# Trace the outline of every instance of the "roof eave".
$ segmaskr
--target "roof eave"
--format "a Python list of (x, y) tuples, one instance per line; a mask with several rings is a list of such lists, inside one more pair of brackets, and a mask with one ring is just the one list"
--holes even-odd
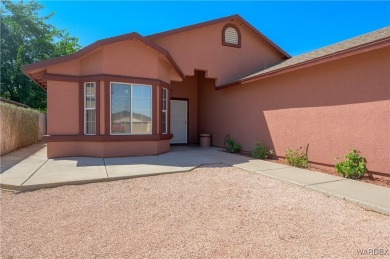
[(284, 56), (286, 59), (291, 58), (291, 55), (290, 55), (276, 44), (262, 33), (254, 27), (244, 19), (241, 16), (237, 15), (240, 20), (248, 27), (254, 32), (259, 35), (271, 45), (284, 55)]
[(24, 74), (29, 78), (36, 84), (40, 87), (46, 92), (47, 92), (47, 87), (46, 89), (45, 85), (33, 78), (31, 74), (27, 73), (27, 72), (22, 70), (23, 74)]
[(81, 57), (86, 54), (102, 46), (119, 42), (126, 40), (136, 39), (160, 53), (168, 60), (174, 69), (183, 80), (185, 75), (166, 49), (165, 49), (137, 33), (134, 32), (132, 33), (118, 36), (97, 41), (94, 43), (76, 52), (69, 55), (63, 56), (41, 61), (26, 65), (22, 66), (21, 67), (22, 72), (30, 78), (35, 82), (42, 87), (31, 75), (29, 71), (36, 69), (40, 69), (44, 68), (48, 66), (59, 64), (65, 62), (71, 61)]
[(348, 49), (337, 52), (327, 55), (313, 59), (305, 61), (286, 67), (275, 70), (262, 74), (255, 76), (237, 80), (221, 85), (214, 87), (218, 90), (224, 89), (239, 85), (244, 84), (274, 76), (290, 72), (300, 69), (312, 66), (331, 61), (356, 54), (365, 52), (384, 47), (390, 45), (390, 36), (385, 38), (381, 39), (361, 45)]

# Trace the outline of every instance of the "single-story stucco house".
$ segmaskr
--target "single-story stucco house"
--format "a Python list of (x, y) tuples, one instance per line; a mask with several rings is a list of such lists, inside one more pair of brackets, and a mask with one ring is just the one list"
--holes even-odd
[(367, 159), (369, 170), (376, 174), (390, 176), (390, 27), (385, 28), (301, 55), (292, 57), (238, 15), (234, 15), (194, 25), (146, 36), (132, 33), (98, 41), (70, 55), (30, 64), (22, 67), (23, 72), (40, 86), (47, 91), (48, 107), (47, 141), (49, 158), (71, 156), (111, 157), (116, 156), (151, 155), (169, 151), (171, 143), (198, 144), (200, 133), (211, 133), (213, 146), (223, 146), (226, 135), (242, 145), (242, 149), (248, 151), (253, 149), (259, 141), (275, 151), (276, 155), (283, 157), (287, 148), (305, 147), (309, 144), (308, 155), (311, 162), (320, 166), (331, 166), (335, 164), (334, 157), (343, 157), (352, 147), (360, 150)]

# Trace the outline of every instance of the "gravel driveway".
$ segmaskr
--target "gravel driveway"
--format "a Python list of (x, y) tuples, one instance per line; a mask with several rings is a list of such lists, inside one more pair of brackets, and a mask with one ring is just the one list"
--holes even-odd
[(76, 186), (67, 186), (21, 194), (1, 193), (1, 257), (6, 258), (126, 258), (176, 258), (180, 257), (203, 258), (226, 258), (230, 257), (273, 258), (277, 257), (302, 258), (335, 257), (352, 258), (358, 257), (358, 249), (389, 249), (390, 239), (390, 217), (366, 210), (342, 200), (260, 175), (221, 165), (209, 165), (190, 172)]

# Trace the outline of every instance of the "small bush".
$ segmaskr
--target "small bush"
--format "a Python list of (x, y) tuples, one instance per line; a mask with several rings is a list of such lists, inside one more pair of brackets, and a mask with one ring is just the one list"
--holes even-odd
[(351, 149), (349, 153), (345, 156), (346, 160), (342, 162), (337, 163), (335, 166), (337, 172), (347, 178), (355, 179), (359, 179), (367, 172), (366, 163), (366, 159), (358, 154), (361, 153), (355, 149)]
[(269, 150), (267, 146), (260, 144), (262, 143), (257, 143), (256, 147), (252, 152), (252, 157), (256, 159), (264, 159), (268, 158), (273, 154), (273, 150)]
[(296, 167), (303, 168), (307, 168), (308, 166), (308, 159), (307, 152), (305, 152), (301, 146), (298, 150), (294, 150), (289, 148), (288, 149), (286, 152), (286, 159), (289, 165)]
[(227, 146), (226, 146), (228, 151), (232, 153), (235, 153), (240, 151), (241, 147), (241, 145), (238, 145), (240, 144), (234, 142), (231, 138), (228, 138), (226, 142)]

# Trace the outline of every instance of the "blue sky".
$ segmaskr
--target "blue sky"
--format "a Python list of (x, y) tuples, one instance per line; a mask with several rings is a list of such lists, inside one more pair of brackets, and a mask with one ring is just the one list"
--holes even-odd
[(68, 30), (71, 35), (79, 38), (79, 43), (84, 47), (100, 39), (136, 31), (142, 35), (146, 35), (197, 23), (235, 14), (239, 14), (250, 23), (292, 56), (300, 54), (331, 44), (390, 25), (390, 1), (374, 2), (351, 1), (345, 2), (332, 1), (322, 2), (299, 2), (287, 1), (283, 2), (235, 1), (198, 1), (194, 2), (186, 1), (144, 1), (140, 2), (132, 1), (40, 1), (45, 7), (42, 14), (55, 13), (49, 22), (59, 28)]

